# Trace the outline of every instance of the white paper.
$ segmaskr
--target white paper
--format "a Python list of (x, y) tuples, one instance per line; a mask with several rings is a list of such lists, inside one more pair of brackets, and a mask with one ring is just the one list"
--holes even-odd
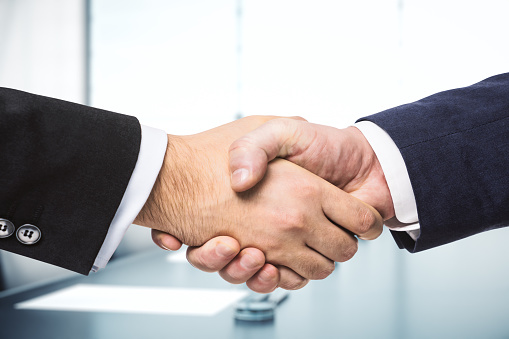
[(14, 308), (21, 309), (102, 312), (163, 314), (197, 316), (212, 316), (248, 295), (248, 291), (234, 290), (194, 289), (180, 288), (138, 287), (107, 285), (88, 285), (80, 284), (16, 304)]

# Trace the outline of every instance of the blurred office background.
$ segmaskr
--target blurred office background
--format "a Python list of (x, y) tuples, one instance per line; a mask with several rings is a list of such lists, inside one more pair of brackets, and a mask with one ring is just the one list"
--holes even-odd
[[(308, 0), (185, 0), (0, 0), (0, 85), (81, 103), (136, 116), (143, 124), (161, 128), (172, 134), (196, 133), (249, 114), (300, 115), (313, 122), (345, 128), (361, 117), (447, 89), (469, 85), (492, 75), (509, 71), (508, 19), (509, 2), (502, 0), (469, 1), (459, 0), (372, 0), (368, 1)], [(401, 291), (411, 285), (414, 293), (394, 293), (390, 298), (401, 298), (401, 304), (410, 307), (422, 293), (433, 291), (462, 291), (477, 302), (468, 306), (495, 309), (509, 303), (508, 245), (509, 230), (503, 229), (486, 233), (439, 248), (412, 255), (398, 249), (387, 231), (378, 241), (361, 244), (358, 257), (343, 265), (342, 280), (357, 279), (358, 295), (382, 282), (393, 284)], [(64, 270), (1, 251), (0, 262), (3, 290), (72, 275)], [(133, 225), (116, 253), (117, 258), (153, 248), (148, 230)], [(499, 298), (478, 298), (484, 291), (493, 291)], [(362, 263), (364, 274), (348, 273)], [(466, 307), (460, 321), (469, 322), (468, 312)], [(503, 319), (482, 319), (495, 325)], [(411, 324), (417, 324), (421, 319), (405, 319)], [(429, 299), (431, 309), (436, 300)]]

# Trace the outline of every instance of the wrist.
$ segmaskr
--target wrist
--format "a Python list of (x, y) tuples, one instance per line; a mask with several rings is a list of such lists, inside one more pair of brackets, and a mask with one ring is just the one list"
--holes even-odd
[(192, 164), (189, 160), (190, 151), (183, 137), (168, 135), (168, 140), (167, 147), (162, 166), (149, 196), (145, 204), (134, 221), (135, 224), (159, 230), (170, 233), (181, 240), (181, 235), (176, 234), (174, 225), (178, 225), (190, 206), (189, 202), (192, 198), (193, 192), (191, 185), (193, 181), (193, 172), (191, 168)]
[(359, 192), (365, 202), (373, 206), (382, 216), (385, 221), (395, 216), (394, 204), (391, 194), (383, 169), (375, 152), (368, 140), (358, 128), (354, 127), (347, 128), (352, 133), (353, 139), (353, 143), (357, 145), (360, 156), (361, 167), (359, 171), (358, 177), (362, 182), (362, 192)]

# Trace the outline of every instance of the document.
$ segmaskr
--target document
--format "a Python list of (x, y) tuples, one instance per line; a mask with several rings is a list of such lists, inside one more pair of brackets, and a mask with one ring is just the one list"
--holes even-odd
[(198, 316), (213, 316), (248, 295), (248, 291), (238, 290), (230, 290), (187, 288), (150, 287), (140, 286), (95, 285), (79, 284), (22, 302), (15, 305), (16, 309), (29, 309), (63, 311), (133, 313), (141, 313)]

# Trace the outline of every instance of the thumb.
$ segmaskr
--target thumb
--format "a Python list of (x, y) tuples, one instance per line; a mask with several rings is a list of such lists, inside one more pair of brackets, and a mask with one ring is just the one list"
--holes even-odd
[(229, 165), (231, 176), (231, 185), (233, 190), (237, 192), (243, 192), (255, 186), (264, 176), (269, 162), (277, 157), (284, 157), (288, 155), (288, 151), (295, 142), (293, 137), (301, 121), (307, 121), (299, 117), (290, 117), (271, 120), (232, 143), (229, 150)]

